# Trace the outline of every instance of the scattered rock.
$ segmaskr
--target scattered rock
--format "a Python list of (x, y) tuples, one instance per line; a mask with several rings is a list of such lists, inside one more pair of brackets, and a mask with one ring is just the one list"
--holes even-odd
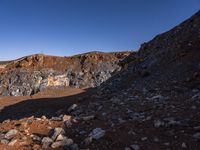
[(5, 139), (1, 139), (1, 141), (0, 139), (1, 143), (7, 145), (9, 142), (9, 140)]
[(50, 138), (54, 141), (55, 141), (57, 137), (61, 134), (65, 134), (65, 132), (63, 128), (56, 128), (51, 130), (50, 130), (48, 134)]
[(78, 106), (77, 104), (75, 104), (71, 105), (68, 109), (68, 112), (71, 112), (75, 110)]
[(31, 137), (33, 141), (41, 143), (40, 142), (42, 141), (41, 137), (40, 137), (36, 135), (32, 134)]
[(65, 121), (70, 121), (72, 118), (72, 116), (66, 115), (65, 114), (62, 118), (62, 119), (65, 123)]
[(200, 132), (196, 132), (198, 133), (193, 134), (193, 138), (198, 139), (196, 140), (200, 140)]
[(97, 128), (95, 129), (88, 135), (94, 139), (98, 140), (99, 139), (105, 135), (105, 130), (102, 130), (101, 128)]
[(154, 127), (158, 128), (164, 126), (165, 124), (165, 123), (159, 120), (155, 120), (157, 121), (154, 121)]
[(44, 137), (42, 140), (42, 147), (45, 148), (49, 148), (50, 146), (53, 142), (53, 140), (52, 139), (48, 137)]
[(82, 117), (82, 120), (87, 121), (92, 120), (96, 117), (93, 115), (89, 116)]
[(69, 139), (65, 138), (64, 140), (60, 141), (58, 141), (54, 142), (51, 146), (52, 148), (56, 148), (65, 146), (69, 146), (69, 145), (73, 144), (73, 140), (71, 139)]
[(134, 150), (139, 150), (140, 149), (139, 145), (136, 145), (134, 144), (129, 146)]
[(12, 139), (13, 137), (14, 136), (19, 132), (15, 129), (11, 129), (13, 130), (9, 130), (5, 135), (5, 138), (8, 139)]

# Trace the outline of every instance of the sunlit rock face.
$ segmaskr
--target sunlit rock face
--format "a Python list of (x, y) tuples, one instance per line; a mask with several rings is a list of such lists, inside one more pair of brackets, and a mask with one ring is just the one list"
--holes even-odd
[(129, 52), (109, 53), (94, 52), (68, 57), (59, 57), (43, 55), (35, 55), (24, 57), (20, 59), (13, 61), (8, 62), (4, 67), (1, 71), (0, 82), (0, 95), (7, 96), (18, 96), (31, 95), (36, 93), (48, 87), (67, 87), (67, 86), (79, 88), (89, 88), (98, 86), (102, 83), (107, 80), (113, 75), (120, 71), (122, 67), (119, 62), (121, 61), (131, 53)]

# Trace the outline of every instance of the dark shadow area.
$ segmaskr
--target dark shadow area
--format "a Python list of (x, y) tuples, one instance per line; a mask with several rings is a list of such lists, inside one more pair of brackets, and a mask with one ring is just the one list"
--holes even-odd
[(0, 112), (0, 122), (4, 122), (3, 121), (8, 119), (13, 120), (18, 120), (26, 117), (30, 117), (32, 116), (36, 117), (40, 117), (43, 115), (44, 115), (49, 118), (56, 116), (56, 113), (57, 111), (62, 109), (64, 114), (65, 112), (67, 115), (67, 110), (73, 103), (79, 104), (86, 101), (88, 102), (90, 99), (90, 95), (92, 95), (95, 91), (95, 89), (86, 89), (85, 92), (69, 96), (65, 97), (53, 98), (30, 99), (24, 101), (5, 107)]

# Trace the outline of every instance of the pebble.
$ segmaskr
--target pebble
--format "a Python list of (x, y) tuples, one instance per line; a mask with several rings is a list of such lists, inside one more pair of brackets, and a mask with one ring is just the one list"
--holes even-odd
[(68, 109), (68, 112), (71, 112), (75, 110), (78, 106), (77, 104), (75, 104), (71, 105)]
[(181, 148), (186, 148), (186, 146), (187, 148), (186, 143), (183, 142), (181, 146), (183, 147)]
[(200, 132), (196, 132), (198, 133), (193, 134), (193, 138), (198, 139), (199, 141), (200, 137)]
[(4, 139), (0, 140), (0, 141), (2, 144), (6, 144), (6, 146), (9, 142), (9, 140), (5, 139)]
[(94, 139), (98, 140), (99, 139), (105, 135), (105, 130), (102, 130), (101, 128), (97, 128), (95, 129), (88, 135)]
[(48, 132), (50, 133), (48, 134), (50, 138), (54, 141), (55, 141), (57, 137), (61, 134), (65, 134), (65, 132), (63, 128), (54, 128), (56, 129), (52, 129)]
[(9, 130), (5, 135), (5, 138), (8, 139), (12, 139), (14, 135), (15, 135), (19, 132), (15, 129), (11, 129), (13, 130)]
[(33, 134), (31, 134), (31, 136), (32, 140), (37, 142), (41, 142), (42, 139), (38, 136)]
[(50, 146), (53, 148), (57, 148), (63, 146), (68, 146), (72, 144), (73, 144), (73, 140), (71, 139), (65, 139), (61, 141), (57, 141), (55, 142)]
[(53, 140), (52, 139), (48, 137), (44, 137), (42, 140), (42, 148), (49, 148), (49, 147), (53, 142)]
[(136, 145), (134, 144), (129, 146), (134, 150), (139, 150), (140, 149), (139, 145)]

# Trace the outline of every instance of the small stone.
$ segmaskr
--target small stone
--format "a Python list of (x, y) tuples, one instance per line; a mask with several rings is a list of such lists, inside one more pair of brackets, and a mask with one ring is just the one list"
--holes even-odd
[(92, 116), (88, 116), (82, 117), (82, 120), (85, 121), (93, 120), (95, 117), (94, 115), (90, 115)]
[(79, 150), (78, 145), (77, 144), (73, 144), (69, 146), (70, 150)]
[(65, 115), (62, 117), (62, 119), (65, 123), (65, 121), (70, 121), (72, 117), (73, 116)]
[(12, 140), (11, 143), (10, 141), (8, 145), (10, 146), (14, 146), (17, 141), (17, 139)]
[(145, 141), (149, 138), (145, 137), (142, 137), (141, 140), (143, 141)]
[(193, 138), (198, 139), (199, 141), (200, 137), (200, 132), (196, 132), (198, 133), (193, 134)]
[(101, 128), (97, 128), (95, 129), (88, 135), (94, 139), (98, 140), (99, 139), (105, 135), (105, 130), (102, 130)]
[(92, 143), (92, 137), (87, 137), (84, 141), (85, 145), (90, 145), (88, 144)]
[(6, 139), (2, 139), (1, 142), (2, 144), (6, 144), (6, 146), (9, 142), (10, 141)]
[(67, 128), (70, 128), (72, 126), (72, 122), (69, 120), (68, 120), (64, 122), (64, 126)]
[(63, 134), (65, 134), (65, 132), (63, 128), (54, 128), (56, 129), (52, 129), (48, 132), (50, 133), (48, 134), (50, 138), (54, 141), (55, 141), (58, 136), (58, 135)]
[(38, 136), (33, 134), (32, 133), (31, 137), (33, 141), (37, 142), (41, 142), (42, 139)]
[(160, 121), (161, 120), (158, 120), (154, 121), (154, 127), (158, 128), (165, 125), (164, 122)]
[(186, 143), (183, 142), (181, 146), (183, 147), (181, 148), (186, 148), (186, 146), (187, 148)]
[(200, 130), (200, 126), (197, 126), (192, 128), (195, 130), (198, 131)]
[(41, 119), (46, 120), (47, 118), (47, 117), (43, 115), (41, 118)]
[(33, 145), (33, 150), (41, 150), (40, 145), (36, 144)]
[(166, 146), (169, 146), (171, 144), (167, 142), (163, 144)]
[(61, 141), (58, 141), (54, 142), (51, 146), (52, 148), (56, 148), (64, 146), (68, 146), (72, 144), (73, 144), (73, 140), (71, 139), (65, 139)]
[(134, 144), (130, 146), (133, 150), (139, 150), (140, 149), (139, 145), (136, 145)]
[(0, 140), (3, 139), (4, 139), (5, 135), (1, 133), (0, 134)]
[(58, 136), (56, 140), (57, 141), (62, 141), (67, 138), (67, 137), (61, 134), (59, 135)]
[(71, 112), (75, 110), (78, 106), (77, 104), (75, 104), (71, 105), (68, 109), (68, 112)]
[(49, 148), (49, 147), (53, 142), (53, 140), (52, 139), (48, 137), (44, 137), (42, 140), (42, 148)]
[(154, 139), (154, 142), (159, 142), (159, 140), (156, 136)]
[(11, 129), (13, 130), (9, 130), (5, 135), (5, 138), (8, 139), (12, 139), (14, 135), (15, 135), (19, 132), (15, 129)]
[(60, 117), (52, 117), (51, 120), (54, 121), (62, 121), (62, 118)]

